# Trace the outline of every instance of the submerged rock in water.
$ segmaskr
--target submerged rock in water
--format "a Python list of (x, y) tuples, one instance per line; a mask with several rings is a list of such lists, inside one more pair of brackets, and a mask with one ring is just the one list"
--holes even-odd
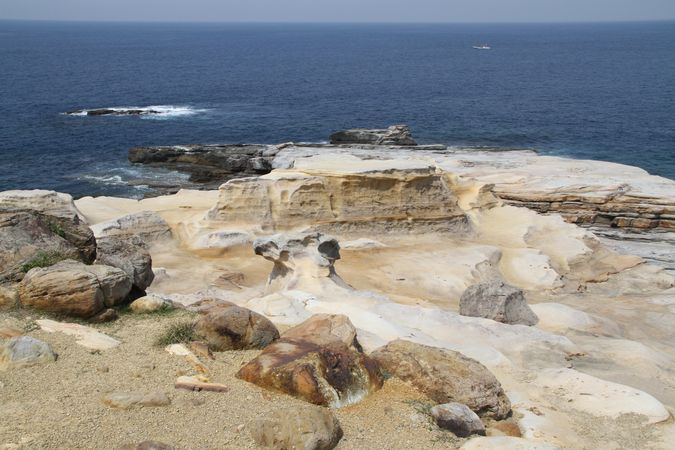
[(509, 285), (500, 280), (493, 280), (471, 286), (460, 297), (460, 314), (465, 316), (480, 317), (489, 319), (508, 324), (537, 325), (538, 319), (536, 315), (527, 304), (522, 290)]
[(361, 144), (384, 145), (411, 146), (417, 145), (411, 134), (409, 127), (404, 125), (394, 125), (384, 129), (352, 129), (341, 131), (331, 134), (330, 139), (331, 144)]

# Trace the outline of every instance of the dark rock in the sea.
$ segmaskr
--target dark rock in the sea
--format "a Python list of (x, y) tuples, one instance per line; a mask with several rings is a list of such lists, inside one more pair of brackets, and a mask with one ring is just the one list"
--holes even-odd
[(402, 125), (393, 125), (386, 129), (353, 129), (341, 131), (334, 133), (329, 137), (332, 144), (363, 144), (384, 145), (413, 146), (417, 145), (411, 134), (409, 127)]
[(7, 281), (20, 281), (28, 270), (34, 267), (44, 267), (65, 259), (75, 259), (91, 265), (96, 255), (96, 241), (91, 230), (75, 216), (69, 218), (52, 216), (33, 210), (0, 210), (0, 282)]
[(460, 315), (485, 318), (508, 324), (518, 324), (531, 326), (538, 324), (538, 318), (528, 305), (526, 301), (522, 290), (509, 285), (500, 280), (494, 280), (470, 286), (460, 297)]
[(271, 162), (274, 156), (266, 152), (269, 146), (250, 144), (213, 144), (207, 145), (191, 144), (193, 145), (177, 146), (137, 147), (129, 149), (128, 158), (130, 162), (162, 167), (183, 172), (190, 174), (190, 182), (206, 184), (211, 183), (221, 183), (235, 177), (248, 176), (269, 173), (272, 168)]
[(152, 110), (146, 109), (121, 109), (99, 108), (101, 109), (81, 110), (77, 110), (66, 112), (66, 115), (80, 115), (85, 114), (88, 116), (93, 116), (116, 115), (120, 116), (127, 115), (138, 115), (159, 114), (159, 111)]

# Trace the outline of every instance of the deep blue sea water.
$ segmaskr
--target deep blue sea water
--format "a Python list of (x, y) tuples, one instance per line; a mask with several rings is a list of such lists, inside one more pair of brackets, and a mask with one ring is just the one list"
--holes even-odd
[[(142, 195), (142, 189), (126, 186), (126, 181), (149, 169), (133, 167), (126, 161), (127, 149), (137, 145), (168, 145), (184, 143), (322, 141), (334, 130), (351, 127), (379, 127), (397, 123), (409, 123), (418, 142), (473, 146), (526, 147), (548, 154), (613, 161), (640, 166), (652, 173), (675, 179), (675, 22), (610, 24), (480, 25), (133, 24), (0, 22), (0, 189), (48, 188), (80, 195)], [(67, 110), (118, 106), (160, 106), (168, 113), (152, 117), (83, 117), (62, 115)], [(472, 50), (476, 43), (490, 43), (491, 51)]]

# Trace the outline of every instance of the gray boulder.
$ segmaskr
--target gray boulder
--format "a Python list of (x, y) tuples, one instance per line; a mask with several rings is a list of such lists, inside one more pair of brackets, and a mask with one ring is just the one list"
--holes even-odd
[(279, 338), (279, 332), (272, 322), (265, 317), (248, 309), (229, 303), (221, 303), (206, 310), (205, 314), (198, 320), (195, 326), (195, 334), (208, 343), (209, 348), (215, 351), (220, 351), (250, 349), (262, 349), (272, 342)]
[(331, 134), (330, 139), (331, 144), (361, 144), (384, 145), (413, 146), (417, 145), (416, 141), (412, 138), (409, 127), (404, 125), (394, 125), (384, 129), (351, 129), (341, 131)]
[(139, 239), (123, 239), (117, 236), (107, 236), (97, 239), (97, 255), (96, 264), (100, 264), (115, 267), (124, 271), (132, 281), (134, 287), (139, 291), (144, 292), (151, 284), (154, 279), (154, 274), (152, 270), (152, 258)]
[(56, 360), (57, 356), (51, 349), (49, 345), (44, 342), (29, 336), (20, 336), (12, 338), (2, 346), (0, 348), (0, 370), (4, 370), (29, 366), (48, 362), (52, 362)]
[(508, 324), (534, 325), (538, 322), (538, 318), (528, 305), (521, 290), (507, 284), (500, 280), (493, 280), (471, 286), (460, 297), (460, 315), (485, 318)]
[(473, 434), (484, 435), (486, 434), (485, 428), (478, 415), (465, 405), (457, 402), (452, 402), (435, 406), (431, 410), (431, 414), (435, 421), (439, 427), (450, 431), (459, 437), (467, 437)]
[(330, 450), (336, 447), (343, 435), (343, 431), (335, 415), (329, 409), (310, 405), (305, 405), (273, 411), (253, 421), (249, 426), (252, 437), (256, 444), (262, 448), (306, 450)]

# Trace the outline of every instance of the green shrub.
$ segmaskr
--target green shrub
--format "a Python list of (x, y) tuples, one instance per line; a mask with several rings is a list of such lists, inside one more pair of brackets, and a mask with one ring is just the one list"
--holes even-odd
[(194, 322), (180, 322), (169, 325), (163, 333), (159, 335), (155, 342), (157, 346), (165, 346), (173, 344), (190, 342), (194, 340)]
[(49, 230), (61, 237), (65, 239), (65, 231), (60, 224), (56, 222), (48, 221), (47, 225), (48, 225)]
[(30, 270), (37, 267), (48, 267), (53, 265), (65, 259), (68, 259), (68, 256), (63, 254), (59, 251), (41, 251), (36, 253), (34, 257), (21, 266), (21, 271), (26, 273)]

